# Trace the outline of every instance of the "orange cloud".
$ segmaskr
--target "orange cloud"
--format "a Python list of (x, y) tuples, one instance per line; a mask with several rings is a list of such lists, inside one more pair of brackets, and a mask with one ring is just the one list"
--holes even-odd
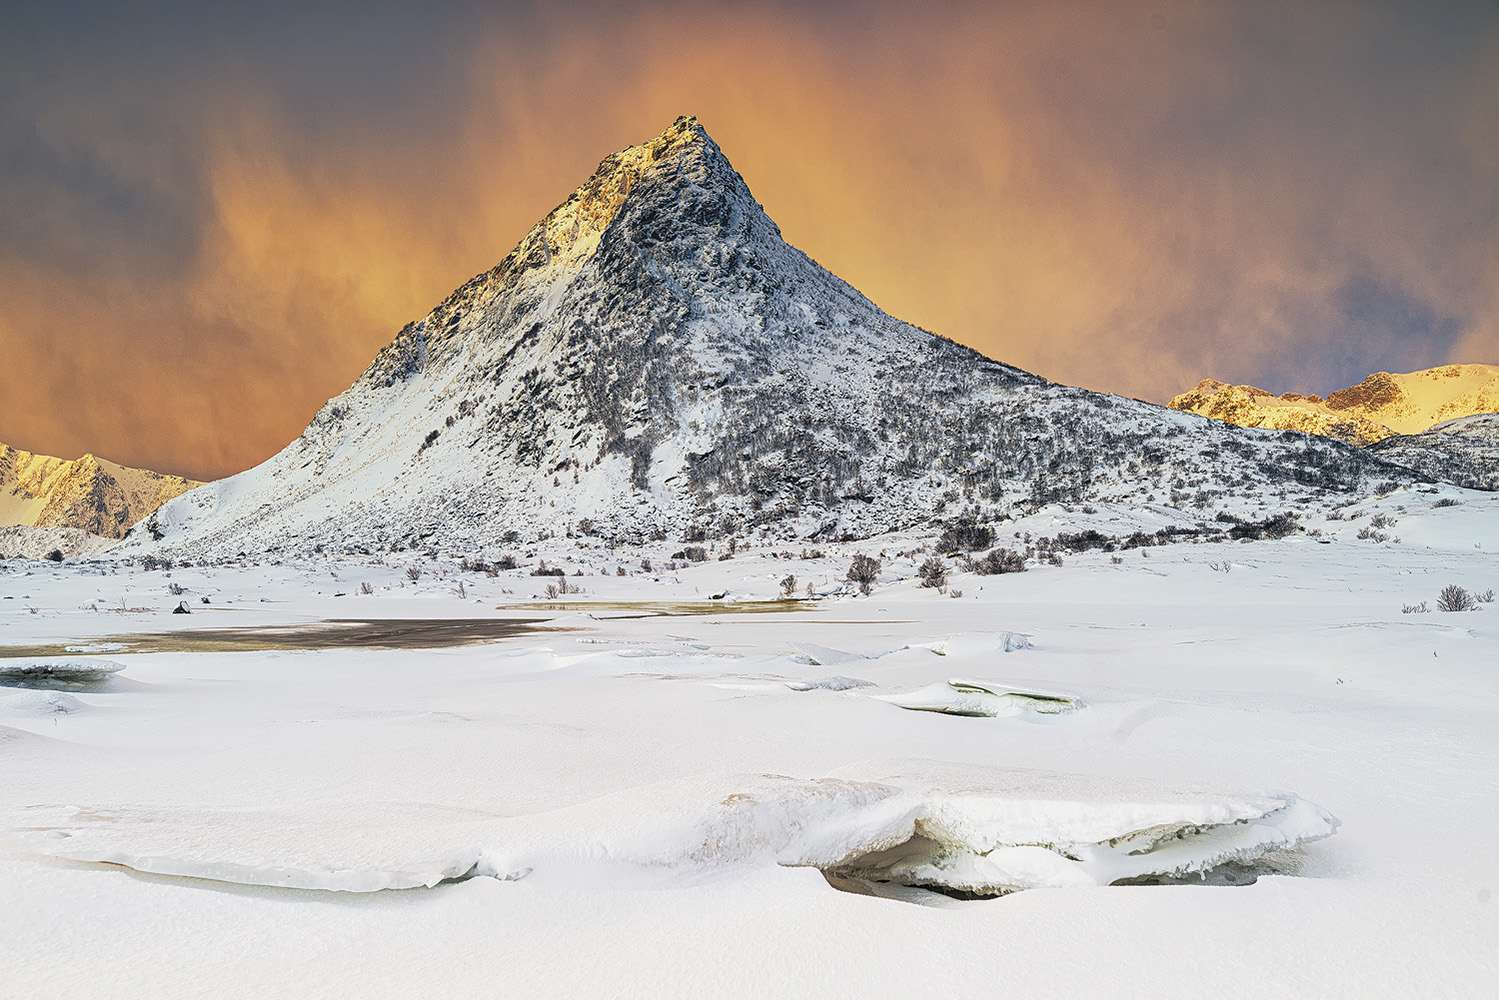
[[(1282, 379), (1266, 388), (1327, 392), (1342, 369), (1499, 360), (1499, 138), (1488, 110), (1499, 104), (1499, 32), (1491, 21), (1440, 66), (1425, 49), (1413, 68), (1370, 69), (1365, 58), (1403, 25), (1359, 5), (1280, 8), (1164, 1), (1128, 9), (1031, 3), (974, 6), (938, 14), (889, 4), (872, 17), (795, 14), (769, 4), (544, 10), (541, 29), (513, 35), (500, 21), (448, 56), (459, 63), (440, 123), (366, 117), (334, 130), (311, 131), (253, 75), (221, 83), (182, 103), (174, 136), (200, 179), (193, 252), (177, 267), (92, 274), (13, 256), (0, 258), (1, 441), (68, 455), (83, 451), (203, 478), (243, 469), (285, 445), (326, 398), (344, 388), (397, 329), (505, 254), (526, 229), (586, 178), (603, 154), (651, 137), (680, 113), (698, 114), (792, 242), (896, 315), (1057, 380), (1160, 400), (1204, 377)], [(1347, 290), (1367, 287), (1436, 316), (1425, 339), (1349, 329)], [(141, 155), (113, 134), (101, 153), (126, 164)]]

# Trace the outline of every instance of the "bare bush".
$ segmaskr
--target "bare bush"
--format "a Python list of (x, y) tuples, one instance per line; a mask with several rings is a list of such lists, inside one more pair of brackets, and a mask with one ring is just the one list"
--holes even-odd
[(1476, 610), (1478, 605), (1477, 599), (1463, 587), (1456, 585), (1447, 585), (1441, 592), (1437, 600), (1437, 610), (1445, 612), (1459, 612)]
[(854, 556), (846, 575), (846, 579), (858, 585), (860, 593), (867, 596), (872, 590), (873, 585), (879, 575), (881, 568), (880, 562), (872, 557), (863, 554), (859, 554)]
[(368, 582), (361, 582), (359, 589), (359, 593), (362, 595), (373, 595), (375, 591), (373, 586)]
[(797, 579), (793, 574), (789, 574), (781, 580), (779, 584), (781, 592), (784, 598), (789, 599), (794, 595), (797, 588)]
[(1420, 614), (1429, 613), (1430, 609), (1425, 601), (1415, 605), (1409, 604), (1403, 605), (1402, 610), (1402, 614)]
[(1435, 502), (1433, 506), (1439, 508), (1451, 507), (1460, 505), (1460, 502), (1451, 498), (1442, 498)]
[(168, 585), (168, 592), (174, 596), (180, 596), (186, 592), (186, 588), (178, 582), (173, 582)]
[(419, 581), (423, 574), (423, 569), (417, 565), (412, 565), (405, 570), (405, 574), (408, 580), (415, 582)]
[(936, 544), (938, 553), (954, 553), (962, 551), (977, 551), (987, 548), (993, 544), (993, 531), (988, 527), (967, 518), (945, 524)]
[(948, 569), (941, 559), (936, 556), (931, 556), (922, 563), (918, 570), (918, 574), (921, 581), (920, 586), (924, 588), (933, 588), (940, 589), (946, 586)]
[(996, 575), (1008, 573), (1024, 572), (1026, 568), (1025, 558), (1021, 553), (1005, 548), (996, 548), (973, 562), (973, 571), (980, 575)]
[(1477, 601), (1484, 603), (1492, 603), (1495, 599), (1495, 591), (1491, 588), (1480, 594), (1476, 594), (1474, 595)]
[(702, 562), (707, 560), (707, 553), (704, 547), (700, 546), (689, 546), (672, 554), (671, 559), (695, 562)]
[(566, 573), (561, 567), (549, 567), (543, 558), (531, 571), (530, 575), (534, 577), (539, 576), (548, 576), (565, 577)]

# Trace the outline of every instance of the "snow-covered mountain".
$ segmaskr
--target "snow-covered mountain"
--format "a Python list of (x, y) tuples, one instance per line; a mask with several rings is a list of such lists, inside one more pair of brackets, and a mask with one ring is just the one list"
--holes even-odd
[(89, 454), (73, 461), (25, 452), (0, 443), (0, 527), (71, 528), (110, 538), (121, 538), (132, 525), (168, 501), (199, 485), (193, 481), (152, 471), (125, 467)]
[(1390, 435), (1371, 447), (1374, 454), (1408, 467), (1433, 480), (1480, 490), (1499, 491), (1499, 414), (1488, 413), (1462, 417), (1439, 424), (1423, 432), (1409, 435)]
[(1393, 434), (1416, 435), (1439, 423), (1475, 414), (1499, 411), (1499, 367), (1480, 364), (1457, 364), (1403, 374), (1373, 373), (1358, 385), (1337, 391), (1326, 397), (1288, 393), (1278, 396), (1249, 385), (1232, 385), (1206, 378), (1195, 389), (1172, 398), (1170, 407), (1199, 414), (1240, 426), (1295, 430), (1332, 437), (1357, 445), (1370, 445)]
[(174, 500), (143, 524), (127, 547), (161, 546), (200, 558), (326, 549), (464, 548), (550, 535), (595, 535), (622, 542), (756, 533), (779, 537), (860, 537), (949, 518), (976, 507), (986, 517), (1049, 501), (1128, 500), (1190, 508), (1209, 518), (1216, 509), (1311, 503), (1412, 475), (1354, 448), (1318, 437), (1240, 429), (1133, 400), (1056, 385), (888, 316), (853, 288), (789, 245), (697, 119), (683, 117), (652, 141), (605, 158), (591, 179), (531, 230), (498, 266), (474, 278), (388, 345), (351, 388), (325, 405), (298, 439), (262, 465)]

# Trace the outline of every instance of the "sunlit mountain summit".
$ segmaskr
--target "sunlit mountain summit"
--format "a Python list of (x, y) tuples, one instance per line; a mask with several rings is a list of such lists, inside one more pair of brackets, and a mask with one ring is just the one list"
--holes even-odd
[(788, 243), (698, 120), (683, 116), (653, 140), (606, 157), (590, 179), (536, 225), (497, 266), (469, 281), (385, 347), (355, 384), (324, 406), (301, 435), (266, 463), (170, 502), (136, 531), (137, 542), (207, 555), (470, 547), (552, 535), (594, 536), (621, 544), (668, 537), (864, 537), (968, 514), (990, 518), (1048, 503), (1151, 502), (1211, 520), (1216, 510), (1314, 503), (1413, 476), (1358, 449), (1320, 438), (1240, 429), (1142, 402), (1056, 385), (887, 315), (860, 293)]

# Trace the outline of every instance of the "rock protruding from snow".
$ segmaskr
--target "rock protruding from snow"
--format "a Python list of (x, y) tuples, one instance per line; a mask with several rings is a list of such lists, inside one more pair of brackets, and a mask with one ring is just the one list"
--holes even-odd
[(396, 337), (352, 387), (323, 407), (297, 441), (256, 469), (195, 491), (161, 508), (126, 549), (161, 546), (195, 559), (312, 550), (470, 549), (548, 535), (593, 535), (623, 543), (692, 536), (862, 537), (924, 524), (971, 507), (993, 512), (1057, 501), (1112, 499), (1211, 509), (1220, 503), (1302, 504), (1411, 475), (1336, 442), (1230, 428), (1140, 402), (1055, 385), (895, 319), (787, 243), (701, 123), (685, 116), (652, 141), (605, 158), (592, 178), (535, 226), (495, 268), (476, 277)]

